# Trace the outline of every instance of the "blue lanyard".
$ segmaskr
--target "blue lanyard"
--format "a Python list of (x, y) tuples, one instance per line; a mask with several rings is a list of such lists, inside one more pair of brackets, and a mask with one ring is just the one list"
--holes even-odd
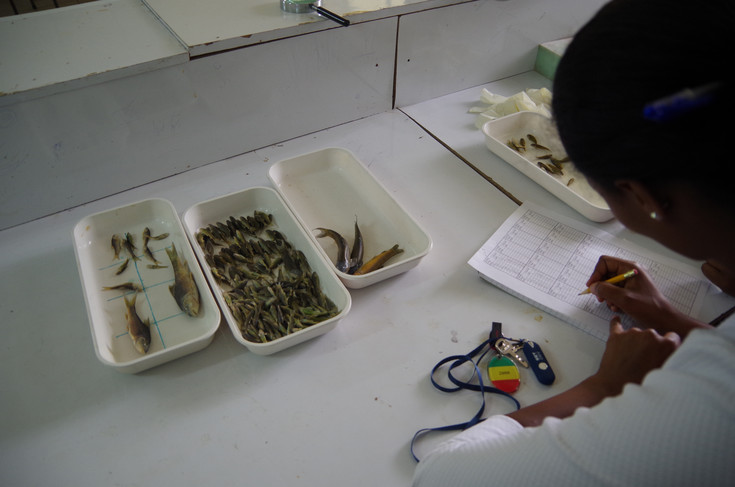
[[(434, 366), (431, 372), (430, 379), (434, 387), (441, 391), (450, 393), (465, 389), (481, 392), (482, 402), (478, 411), (469, 421), (445, 426), (419, 429), (411, 440), (410, 451), (415, 461), (420, 461), (414, 452), (414, 446), (417, 439), (427, 433), (434, 431), (441, 431), (464, 430), (484, 421), (483, 415), (486, 403), (485, 396), (486, 392), (498, 394), (508, 397), (514, 402), (516, 409), (520, 409), (520, 404), (512, 395), (491, 386), (485, 386), (482, 377), (478, 364), (485, 355), (493, 349), (493, 345), (498, 336), (491, 333), (490, 338), (482, 343), (468, 354), (450, 356), (443, 359)], [(451, 372), (456, 368), (468, 362), (473, 364), (474, 370), (469, 380), (463, 381), (455, 377)], [(446, 387), (437, 383), (434, 378), (435, 374), (439, 368), (452, 361), (447, 371), (447, 378), (457, 387)], [(469, 382), (477, 376), (477, 384)], [(479, 354), (476, 361), (472, 359)]]

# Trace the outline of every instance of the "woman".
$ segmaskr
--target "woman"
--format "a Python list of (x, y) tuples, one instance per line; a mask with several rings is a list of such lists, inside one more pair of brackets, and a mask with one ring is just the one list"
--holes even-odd
[[(556, 72), (553, 107), (560, 134), (568, 154), (626, 227), (652, 238), (687, 257), (704, 261), (702, 270), (712, 282), (731, 293), (735, 290), (735, 200), (732, 190), (735, 162), (730, 161), (729, 141), (734, 115), (730, 81), (722, 71), (730, 30), (735, 23), (735, 2), (720, 0), (693, 2), (682, 0), (613, 0), (576, 34)], [(613, 310), (630, 314), (642, 327), (624, 331), (617, 317), (611, 321), (611, 333), (597, 373), (564, 393), (507, 415), (494, 416), (440, 445), (420, 461), (414, 479), (414, 486), (497, 486), (682, 485), (735, 485), (735, 317), (726, 320), (716, 328), (681, 314), (658, 292), (642, 268), (639, 276), (616, 286), (600, 281), (635, 267), (635, 263), (602, 256), (586, 285)]]

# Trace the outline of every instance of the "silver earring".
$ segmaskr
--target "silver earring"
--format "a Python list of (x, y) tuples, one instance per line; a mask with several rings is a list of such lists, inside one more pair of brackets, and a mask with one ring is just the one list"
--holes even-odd
[(652, 211), (649, 216), (653, 220), (658, 221), (662, 218), (654, 211)]

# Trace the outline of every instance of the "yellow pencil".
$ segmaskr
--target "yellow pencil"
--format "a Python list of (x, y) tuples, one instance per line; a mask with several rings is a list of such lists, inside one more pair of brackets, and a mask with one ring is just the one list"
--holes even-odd
[[(638, 274), (638, 272), (635, 268), (629, 271), (606, 280), (604, 282), (613, 284), (621, 282), (630, 278)], [(585, 290), (578, 294), (580, 295), (588, 294), (591, 292), (589, 287)]]

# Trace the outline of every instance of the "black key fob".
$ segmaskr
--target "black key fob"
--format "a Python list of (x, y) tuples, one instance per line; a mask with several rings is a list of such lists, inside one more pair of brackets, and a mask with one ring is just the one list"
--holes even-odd
[(551, 385), (555, 379), (555, 375), (551, 367), (541, 349), (539, 345), (531, 341), (524, 341), (523, 351), (529, 365), (540, 383), (546, 385)]

